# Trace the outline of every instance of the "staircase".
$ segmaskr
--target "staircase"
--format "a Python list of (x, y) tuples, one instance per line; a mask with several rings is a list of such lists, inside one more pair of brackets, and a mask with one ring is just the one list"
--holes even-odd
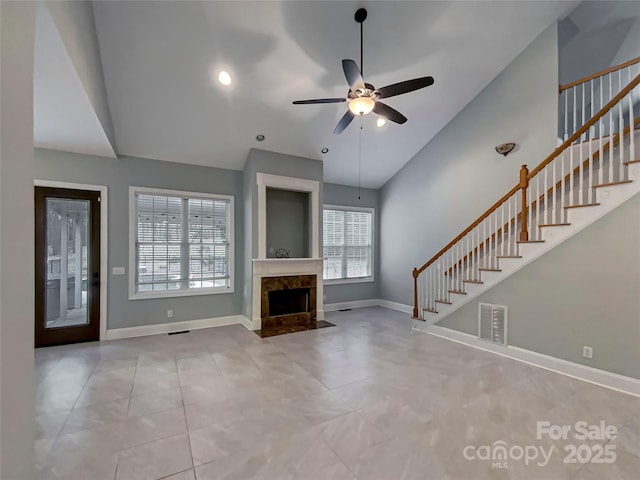
[[(574, 107), (571, 120), (566, 120), (569, 110), (565, 107), (565, 130), (561, 136), (565, 141), (532, 171), (523, 164), (518, 183), (488, 210), (425, 264), (413, 270), (414, 286), (413, 320), (415, 328), (436, 323), (553, 248), (577, 233), (640, 192), (640, 144), (640, 116), (633, 115), (640, 93), (640, 75), (632, 77), (630, 68), (640, 63), (640, 58), (560, 88), (561, 101), (573, 96), (575, 106), (580, 103), (580, 113)], [(594, 113), (594, 104), (601, 107)], [(615, 82), (620, 88), (612, 88)]]

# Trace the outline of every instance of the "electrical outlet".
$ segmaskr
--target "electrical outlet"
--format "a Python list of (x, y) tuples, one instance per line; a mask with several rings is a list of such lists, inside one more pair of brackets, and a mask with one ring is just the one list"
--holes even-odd
[(173, 318), (173, 311), (174, 310), (170, 309), (168, 310), (167, 311), (167, 317), (169, 318)]
[(583, 357), (585, 358), (592, 359), (593, 357), (593, 350), (591, 346), (584, 345), (583, 348)]

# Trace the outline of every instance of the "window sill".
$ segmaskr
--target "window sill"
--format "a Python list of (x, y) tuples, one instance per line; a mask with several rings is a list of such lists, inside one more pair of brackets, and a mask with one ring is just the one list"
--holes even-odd
[(234, 293), (234, 287), (219, 287), (217, 288), (181, 290), (176, 290), (152, 292), (132, 293), (129, 294), (129, 300), (140, 300), (166, 298), (183, 297), (206, 295), (227, 294)]
[(374, 277), (372, 276), (370, 277), (349, 278), (341, 279), (329, 279), (323, 280), (324, 285), (338, 285), (356, 283), (371, 283), (375, 281)]

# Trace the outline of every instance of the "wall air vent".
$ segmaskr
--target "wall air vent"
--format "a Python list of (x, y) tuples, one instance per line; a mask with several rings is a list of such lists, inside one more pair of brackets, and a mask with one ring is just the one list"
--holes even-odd
[(507, 307), (502, 305), (495, 305), (483, 303), (479, 303), (478, 334), (479, 338), (490, 342), (503, 345), (507, 345)]

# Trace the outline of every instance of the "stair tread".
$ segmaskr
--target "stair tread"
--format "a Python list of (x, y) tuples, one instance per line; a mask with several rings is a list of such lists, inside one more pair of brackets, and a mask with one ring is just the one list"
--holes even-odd
[(450, 305), (453, 303), (447, 300), (441, 299), (436, 299), (438, 300), (433, 300), (436, 302)]
[(498, 255), (496, 258), (500, 259), (501, 258), (522, 258), (522, 256), (507, 256), (509, 255), (502, 256)]
[(480, 268), (477, 270), (482, 271), (488, 271), (499, 272), (503, 271), (501, 269), (485, 268)]
[(611, 182), (602, 184), (594, 185), (593, 184), (592, 188), (597, 188), (611, 186), (619, 185), (624, 184), (632, 183), (634, 181), (630, 180), (625, 180), (623, 181)]
[(518, 241), (516, 242), (520, 244), (523, 243), (543, 243), (546, 241), (542, 240), (530, 240), (526, 241)]
[(577, 208), (585, 207), (598, 206), (601, 204), (599, 203), (591, 203), (591, 204), (573, 205), (563, 207), (566, 209)]
[(550, 224), (544, 224), (538, 225), (538, 227), (542, 227), (559, 226), (569, 226), (572, 224), (568, 223), (558, 223), (554, 224), (552, 223)]
[(468, 294), (466, 292), (459, 290), (448, 290), (449, 293), (451, 293), (464, 295)]
[(421, 310), (426, 311), (432, 313), (436, 313), (437, 315), (438, 311), (430, 308), (426, 308), (426, 307)]
[(624, 161), (624, 165), (628, 165), (638, 163), (640, 163), (640, 159), (636, 160), (633, 160), (625, 162)]
[(462, 281), (468, 283), (482, 284), (483, 282), (481, 281), (469, 279), (466, 279)]

